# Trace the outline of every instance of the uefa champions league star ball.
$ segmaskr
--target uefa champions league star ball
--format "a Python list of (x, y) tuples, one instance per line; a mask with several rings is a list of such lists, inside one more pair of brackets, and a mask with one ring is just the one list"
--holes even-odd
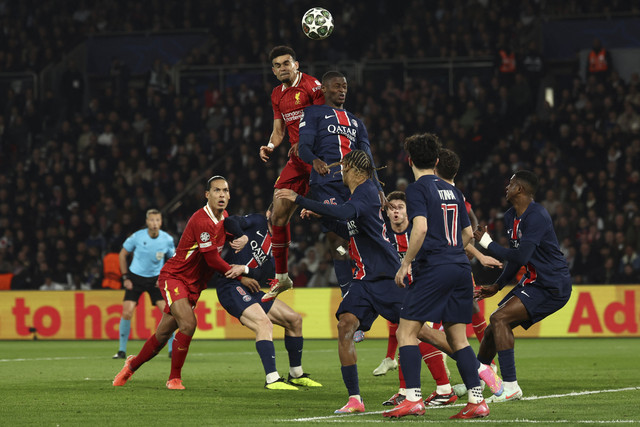
[(302, 29), (305, 35), (311, 39), (316, 40), (324, 39), (331, 35), (334, 27), (332, 15), (328, 10), (318, 7), (314, 7), (305, 12), (302, 19)]

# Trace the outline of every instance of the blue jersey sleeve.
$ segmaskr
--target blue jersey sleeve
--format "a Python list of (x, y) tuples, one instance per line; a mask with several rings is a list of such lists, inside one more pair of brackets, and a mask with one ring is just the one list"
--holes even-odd
[(136, 233), (133, 233), (126, 239), (122, 246), (126, 251), (130, 253), (134, 252), (136, 245)]
[(314, 146), (317, 133), (317, 116), (316, 112), (317, 108), (311, 106), (304, 109), (304, 112), (299, 124), (299, 139), (298, 154), (301, 159), (308, 164), (312, 164), (313, 160), (317, 158), (316, 154), (314, 152)]
[(414, 182), (406, 188), (407, 210), (408, 218), (410, 222), (416, 217), (419, 216), (427, 217), (427, 208), (426, 201), (423, 195), (418, 186)]

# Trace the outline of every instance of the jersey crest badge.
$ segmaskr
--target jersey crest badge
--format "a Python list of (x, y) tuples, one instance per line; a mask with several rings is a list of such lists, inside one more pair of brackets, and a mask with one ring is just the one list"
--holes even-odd
[(295, 99), (295, 104), (297, 105), (301, 103), (300, 99), (301, 93), (299, 92), (297, 92), (294, 97)]

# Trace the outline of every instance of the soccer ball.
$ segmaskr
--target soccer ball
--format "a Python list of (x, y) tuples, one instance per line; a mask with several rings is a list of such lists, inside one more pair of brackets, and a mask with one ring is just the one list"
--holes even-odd
[(310, 8), (303, 16), (302, 21), (302, 29), (305, 35), (310, 38), (316, 40), (324, 39), (331, 35), (334, 27), (332, 15), (328, 10), (319, 7)]

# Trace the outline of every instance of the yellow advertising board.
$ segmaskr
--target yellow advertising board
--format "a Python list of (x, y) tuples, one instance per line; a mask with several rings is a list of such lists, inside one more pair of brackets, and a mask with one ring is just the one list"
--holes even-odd
[[(41, 339), (118, 339), (118, 327), (120, 319), (123, 291), (4, 291), (0, 300), (0, 340), (32, 339), (35, 335)], [(571, 299), (564, 308), (526, 331), (519, 327), (514, 330), (516, 337), (640, 337), (640, 285), (582, 285), (574, 286)], [(340, 291), (334, 288), (301, 288), (281, 294), (279, 298), (303, 316), (303, 333), (306, 338), (337, 338), (335, 312), (341, 300)], [(205, 290), (195, 310), (198, 323), (195, 339), (232, 339), (253, 338), (251, 331), (241, 325), (239, 321), (225, 312), (218, 302), (215, 290)], [(143, 296), (132, 321), (131, 339), (146, 339), (153, 333), (161, 315), (158, 309), (151, 306), (148, 296)], [(379, 318), (367, 334), (367, 338), (385, 338), (387, 334), (386, 320)], [(502, 297), (507, 293), (508, 289), (481, 303), (481, 310), (486, 306), (487, 319)], [(275, 327), (273, 333), (276, 338), (283, 338), (282, 328)]]

